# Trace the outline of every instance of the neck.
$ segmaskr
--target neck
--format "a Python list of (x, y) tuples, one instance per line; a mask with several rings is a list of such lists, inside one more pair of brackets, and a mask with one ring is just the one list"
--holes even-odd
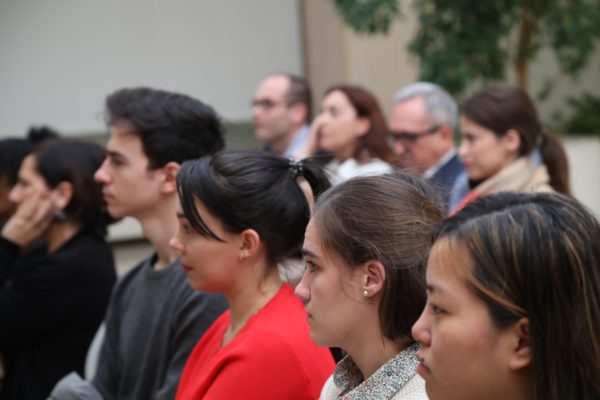
[(55, 222), (51, 224), (46, 233), (45, 237), (48, 243), (48, 252), (53, 253), (56, 251), (76, 234), (81, 228), (81, 224), (67, 220), (65, 221)]
[(341, 346), (350, 356), (361, 372), (365, 380), (375, 373), (380, 367), (395, 356), (401, 351), (410, 345), (410, 341), (394, 341), (384, 337), (379, 327), (379, 322), (376, 310), (371, 313), (376, 318), (371, 318), (367, 315), (361, 319), (361, 323), (359, 327), (355, 329), (347, 344)]
[[(276, 267), (272, 266), (268, 267), (268, 274), (263, 277), (264, 268), (258, 268), (248, 265), (244, 269), (240, 274), (246, 275), (240, 277), (237, 287), (225, 294), (230, 306), (230, 324), (223, 340), (223, 346), (232, 340), (254, 314), (255, 314), (269, 302), (278, 292), (282, 284)], [(255, 273), (247, 273), (252, 271)]]
[[(340, 150), (334, 154), (336, 160), (340, 161), (338, 162), (343, 162), (350, 158), (352, 158), (356, 150), (357, 145), (353, 144), (345, 148)], [(359, 161), (358, 159), (357, 162)]]
[(177, 253), (170, 247), (169, 242), (176, 235), (178, 223), (176, 217), (176, 198), (170, 195), (155, 207), (139, 216), (134, 216), (139, 222), (145, 237), (150, 241), (157, 254), (157, 259), (154, 268), (158, 270), (165, 268), (174, 262), (177, 258)]
[(293, 139), (300, 129), (302, 127), (295, 127), (277, 140), (270, 143), (273, 150), (277, 155), (283, 155), (291, 143)]

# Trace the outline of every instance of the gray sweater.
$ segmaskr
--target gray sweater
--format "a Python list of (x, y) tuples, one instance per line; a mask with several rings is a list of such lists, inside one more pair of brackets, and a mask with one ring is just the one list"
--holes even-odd
[(99, 357), (99, 363), (92, 383), (105, 400), (114, 399), (173, 399), (179, 378), (189, 354), (201, 336), (213, 322), (228, 306), (222, 295), (194, 291), (188, 284), (183, 268), (179, 261), (160, 271), (152, 269), (154, 256), (143, 261), (119, 281), (114, 289), (105, 321), (106, 335)]

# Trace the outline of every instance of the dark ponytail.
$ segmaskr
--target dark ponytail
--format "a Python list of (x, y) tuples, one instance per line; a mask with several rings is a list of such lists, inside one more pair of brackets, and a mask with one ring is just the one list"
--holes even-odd
[(550, 185), (558, 192), (571, 195), (571, 192), (569, 176), (569, 168), (568, 159), (564, 147), (558, 138), (550, 133), (544, 132), (542, 136), (542, 141), (540, 147), (543, 161), (548, 171), (550, 178)]

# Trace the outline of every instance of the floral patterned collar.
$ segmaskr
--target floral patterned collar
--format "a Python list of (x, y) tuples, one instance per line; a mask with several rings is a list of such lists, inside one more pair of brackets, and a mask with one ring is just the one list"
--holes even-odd
[(333, 379), (336, 386), (341, 390), (339, 398), (345, 400), (387, 399), (392, 397), (396, 393), (416, 374), (416, 369), (419, 363), (416, 357), (416, 353), (419, 348), (418, 344), (414, 343), (396, 355), (377, 370), (377, 371), (364, 382), (362, 374), (352, 359), (349, 355), (342, 359), (337, 365), (333, 375)]

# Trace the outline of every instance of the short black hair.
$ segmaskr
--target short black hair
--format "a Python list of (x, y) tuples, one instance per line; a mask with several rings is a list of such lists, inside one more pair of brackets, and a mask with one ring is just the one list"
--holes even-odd
[(125, 123), (130, 125), (132, 133), (140, 137), (144, 152), (149, 160), (149, 169), (159, 168), (172, 161), (182, 163), (186, 160), (197, 158), (216, 152), (224, 147), (223, 130), (220, 118), (212, 107), (198, 100), (185, 95), (144, 87), (120, 89), (107, 97), (105, 118), (108, 125), (113, 126), (119, 123)]

